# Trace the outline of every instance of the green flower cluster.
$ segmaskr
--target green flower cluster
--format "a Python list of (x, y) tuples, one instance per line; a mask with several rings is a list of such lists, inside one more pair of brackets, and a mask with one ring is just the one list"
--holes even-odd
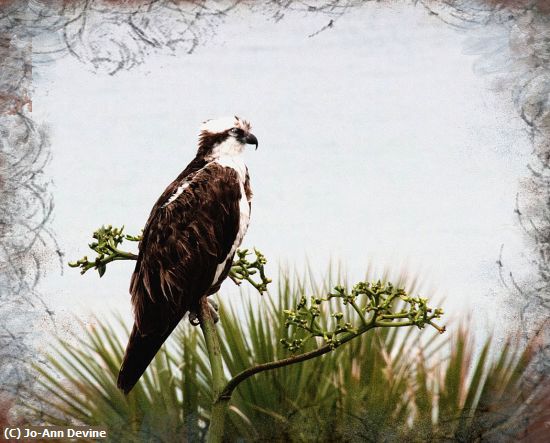
[(108, 263), (118, 260), (133, 260), (138, 259), (136, 255), (132, 253), (118, 249), (119, 245), (125, 240), (134, 241), (140, 241), (142, 236), (134, 236), (123, 234), (124, 226), (120, 228), (115, 228), (109, 225), (100, 228), (93, 233), (93, 237), (96, 241), (89, 244), (89, 248), (96, 252), (97, 256), (93, 261), (89, 261), (87, 255), (75, 262), (69, 262), (69, 267), (81, 268), (81, 275), (93, 268), (97, 270), (101, 278), (104, 274)]
[[(446, 329), (435, 324), (432, 320), (440, 318), (443, 314), (443, 309), (433, 309), (427, 306), (427, 299), (409, 296), (404, 288), (395, 287), (392, 283), (379, 281), (370, 283), (365, 281), (357, 283), (349, 292), (343, 285), (335, 286), (332, 292), (323, 297), (312, 296), (308, 299), (303, 295), (294, 310), (284, 310), (286, 318), (285, 324), (287, 328), (294, 327), (292, 336), (280, 340), (281, 344), (292, 353), (301, 349), (308, 340), (320, 337), (326, 345), (333, 349), (370, 329), (377, 327), (389, 327), (416, 326), (421, 329), (430, 324), (442, 334)], [(330, 313), (330, 309), (336, 305), (344, 309)], [(332, 299), (337, 299), (340, 303), (330, 303)], [(321, 321), (330, 317), (332, 321)], [(328, 326), (322, 327), (323, 322)]]
[[(141, 235), (135, 236), (124, 234), (124, 227), (118, 228), (109, 225), (101, 227), (93, 233), (94, 241), (88, 245), (97, 255), (91, 262), (86, 256), (74, 262), (69, 262), (69, 267), (80, 268), (82, 274), (93, 268), (98, 271), (100, 278), (104, 275), (106, 271), (107, 264), (113, 261), (122, 260), (137, 260), (137, 255), (133, 253), (119, 249), (124, 240), (139, 242), (142, 237)], [(267, 291), (267, 285), (273, 281), (265, 276), (265, 267), (267, 260), (263, 254), (258, 250), (254, 248), (255, 259), (252, 261), (246, 258), (253, 253), (247, 249), (237, 250), (235, 259), (230, 270), (229, 276), (236, 284), (240, 285), (243, 281), (247, 281), (261, 294)], [(256, 275), (260, 277), (258, 282), (252, 277)]]
[[(267, 260), (263, 254), (255, 248), (254, 249), (255, 260), (251, 262), (246, 258), (252, 253), (247, 249), (237, 250), (232, 266), (230, 270), (229, 277), (238, 285), (240, 285), (242, 281), (247, 281), (261, 294), (267, 291), (267, 285), (273, 281), (265, 276), (265, 267)], [(259, 282), (255, 281), (251, 276), (258, 274), (260, 280)]]

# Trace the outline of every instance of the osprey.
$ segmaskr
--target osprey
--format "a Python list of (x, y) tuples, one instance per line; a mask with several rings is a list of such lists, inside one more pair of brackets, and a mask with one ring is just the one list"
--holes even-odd
[(257, 139), (250, 131), (250, 123), (237, 117), (205, 121), (201, 127), (196, 156), (180, 175), (169, 185), (153, 207), (143, 232), (137, 262), (131, 281), (130, 290), (135, 320), (118, 377), (117, 385), (126, 394), (133, 388), (163, 343), (187, 312), (195, 319), (198, 312), (200, 299), (216, 292), (228, 274), (236, 251), (240, 245), (249, 224), (252, 196), (248, 171), (241, 156), (246, 144), (258, 145)]

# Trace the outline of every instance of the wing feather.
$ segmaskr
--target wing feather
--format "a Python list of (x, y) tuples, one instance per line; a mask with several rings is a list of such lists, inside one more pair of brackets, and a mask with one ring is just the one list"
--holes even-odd
[(188, 310), (198, 303), (199, 298), (207, 293), (212, 283), (217, 266), (225, 260), (236, 238), (239, 226), (241, 189), (236, 170), (212, 162), (203, 167), (186, 175), (180, 175), (166, 190), (156, 203), (147, 222), (140, 245), (138, 258), (131, 282), (130, 289), (137, 328), (143, 334), (160, 333), (171, 324), (175, 317), (181, 317)]

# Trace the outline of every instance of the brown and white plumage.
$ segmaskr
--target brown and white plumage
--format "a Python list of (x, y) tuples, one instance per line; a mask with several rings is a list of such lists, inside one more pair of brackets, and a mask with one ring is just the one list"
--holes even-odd
[(232, 119), (211, 120), (203, 124), (199, 138), (199, 145), (196, 157), (166, 189), (154, 206), (144, 229), (135, 270), (132, 277), (130, 288), (135, 320), (118, 379), (118, 387), (127, 394), (139, 379), (162, 344), (187, 312), (198, 312), (199, 299), (216, 292), (228, 274), (234, 255), (246, 231), (250, 213), (251, 192), (248, 171), (241, 157), (245, 144), (257, 144), (257, 138), (250, 133), (250, 124), (236, 117)]

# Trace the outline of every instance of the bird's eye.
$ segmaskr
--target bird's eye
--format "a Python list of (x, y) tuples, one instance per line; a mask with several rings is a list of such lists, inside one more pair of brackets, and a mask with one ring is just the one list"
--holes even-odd
[(240, 135), (242, 131), (240, 128), (232, 128), (229, 132), (233, 135)]

